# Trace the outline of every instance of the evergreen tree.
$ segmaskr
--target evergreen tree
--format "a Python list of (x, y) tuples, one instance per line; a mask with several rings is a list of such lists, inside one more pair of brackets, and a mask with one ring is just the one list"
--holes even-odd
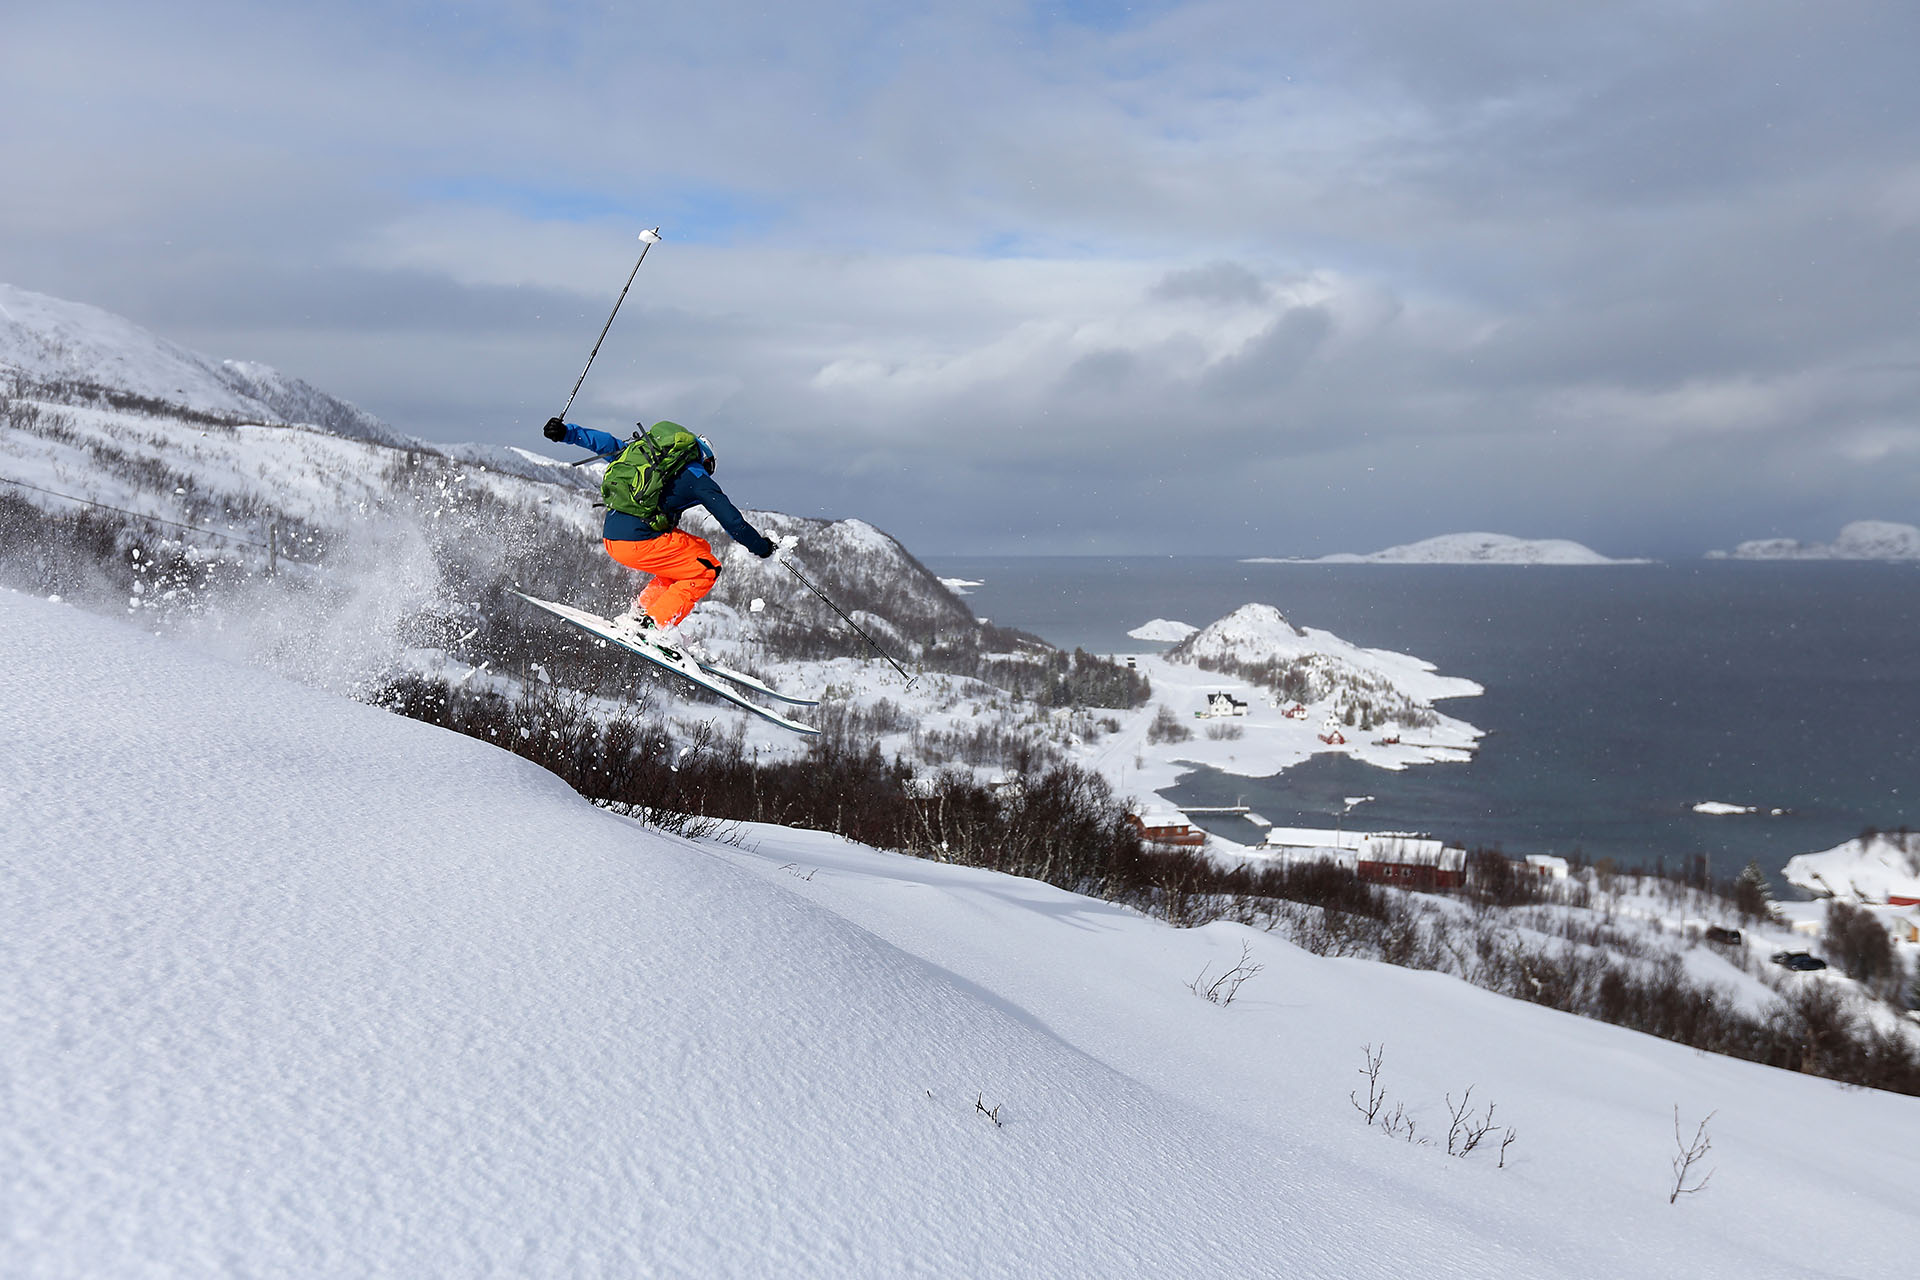
[(1748, 863), (1739, 874), (1733, 886), (1733, 901), (1740, 913), (1749, 919), (1773, 923), (1777, 917), (1769, 880), (1755, 859)]

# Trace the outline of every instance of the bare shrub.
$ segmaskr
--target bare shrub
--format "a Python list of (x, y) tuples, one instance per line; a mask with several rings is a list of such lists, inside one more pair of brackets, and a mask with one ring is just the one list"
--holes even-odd
[(1706, 1187), (1714, 1171), (1710, 1170), (1689, 1186), (1688, 1179), (1693, 1176), (1693, 1169), (1711, 1150), (1711, 1139), (1706, 1127), (1716, 1113), (1710, 1113), (1700, 1121), (1691, 1140), (1683, 1138), (1679, 1111), (1677, 1103), (1674, 1107), (1674, 1135), (1677, 1152), (1671, 1161), (1675, 1180), (1668, 1199), (1671, 1205), (1682, 1195), (1697, 1193)]
[(1488, 1104), (1484, 1113), (1476, 1115), (1471, 1109), (1471, 1098), (1474, 1086), (1469, 1085), (1458, 1104), (1454, 1103), (1450, 1093), (1446, 1097), (1450, 1120), (1447, 1142), (1448, 1155), (1464, 1158), (1477, 1148), (1493, 1128), (1494, 1104)]
[(1356, 1092), (1350, 1092), (1350, 1102), (1363, 1116), (1369, 1126), (1373, 1125), (1383, 1109), (1386, 1096), (1385, 1090), (1380, 1078), (1384, 1056), (1384, 1044), (1377, 1048), (1370, 1043), (1363, 1047), (1364, 1066), (1359, 1070), (1368, 1080), (1368, 1097), (1365, 1105), (1361, 1103)]
[(1207, 983), (1207, 974), (1212, 964), (1205, 966), (1198, 977), (1187, 985), (1190, 989), (1210, 1002), (1223, 1006), (1231, 1005), (1244, 982), (1262, 971), (1264, 966), (1250, 962), (1251, 945), (1243, 943), (1241, 956), (1237, 964)]
[(1150, 744), (1161, 744), (1188, 741), (1192, 736), (1192, 731), (1169, 706), (1162, 705), (1147, 729), (1146, 738)]
[(1873, 913), (1863, 908), (1837, 899), (1829, 902), (1824, 936), (1827, 949), (1834, 962), (1847, 976), (1868, 986), (1883, 995), (1895, 995), (1904, 975), (1888, 932)]

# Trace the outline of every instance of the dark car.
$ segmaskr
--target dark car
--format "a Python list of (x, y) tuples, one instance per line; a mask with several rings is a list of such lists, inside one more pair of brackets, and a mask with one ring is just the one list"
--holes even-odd
[(1773, 954), (1771, 958), (1772, 962), (1794, 971), (1813, 971), (1827, 968), (1827, 962), (1804, 952), (1790, 952), (1782, 951)]
[(1739, 945), (1742, 941), (1742, 936), (1740, 930), (1719, 926), (1709, 925), (1705, 931), (1705, 938), (1707, 942), (1725, 945)]

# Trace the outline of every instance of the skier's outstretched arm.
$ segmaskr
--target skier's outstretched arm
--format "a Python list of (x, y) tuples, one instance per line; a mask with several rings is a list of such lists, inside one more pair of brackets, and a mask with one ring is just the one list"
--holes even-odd
[[(550, 419), (544, 433), (549, 439), (587, 449), (600, 456), (609, 458), (617, 456), (625, 447), (627, 442), (609, 433), (562, 422), (557, 419)], [(554, 430), (556, 423), (561, 428), (558, 432)]]
[(727, 533), (753, 555), (764, 559), (773, 553), (774, 544), (751, 525), (715, 482), (702, 471), (683, 472), (683, 482), (688, 484), (696, 501), (713, 515)]

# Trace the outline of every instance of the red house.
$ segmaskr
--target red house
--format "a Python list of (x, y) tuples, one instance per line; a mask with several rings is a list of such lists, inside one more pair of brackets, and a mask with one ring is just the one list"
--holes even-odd
[(1464, 888), (1466, 877), (1466, 852), (1462, 848), (1445, 846), (1440, 840), (1417, 837), (1383, 835), (1370, 837), (1361, 847), (1356, 870), (1362, 881), (1427, 892)]
[(1199, 847), (1206, 842), (1206, 831), (1196, 827), (1182, 812), (1171, 809), (1154, 808), (1137, 813), (1129, 813), (1126, 818), (1139, 832), (1143, 840), (1150, 844), (1180, 847)]

